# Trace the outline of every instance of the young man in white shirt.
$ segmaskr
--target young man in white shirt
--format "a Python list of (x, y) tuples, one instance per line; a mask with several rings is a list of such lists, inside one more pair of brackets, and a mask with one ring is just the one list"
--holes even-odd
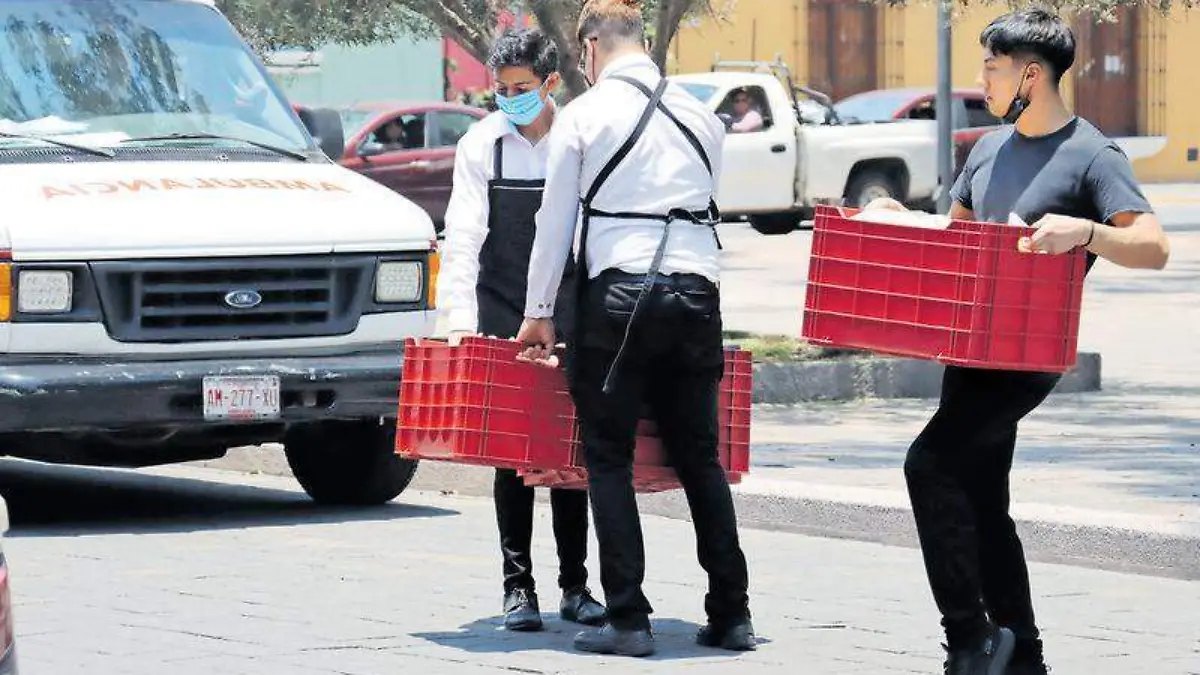
[(724, 362), (718, 281), (720, 267), (714, 227), (720, 218), (713, 200), (724, 133), (723, 124), (704, 105), (678, 86), (670, 86), (645, 52), (641, 11), (637, 0), (591, 0), (583, 7), (579, 28), (584, 73), (596, 86), (562, 111), (552, 133), (545, 200), (537, 216), (537, 233), (530, 269), (524, 325), (518, 338), (528, 346), (523, 358), (545, 361), (556, 342), (556, 327), (567, 328), (554, 317), (560, 280), (569, 258), (581, 204), (584, 215), (580, 246), (578, 319), (568, 370), (581, 427), (610, 624), (599, 631), (579, 633), (574, 642), (580, 651), (645, 657), (656, 650), (648, 619), (652, 609), (642, 590), (645, 565), (643, 539), (631, 476), (637, 423), (646, 402), (658, 424), (668, 454), (687, 495), (697, 537), (699, 561), (710, 577), (705, 604), (708, 622), (695, 639), (702, 645), (737, 651), (755, 648), (747, 597), (748, 576), (726, 475), (718, 459), (717, 398)]
[[(499, 109), (472, 127), (457, 145), (452, 192), (446, 215), (445, 255), (439, 277), (439, 305), (445, 313), (452, 344), (464, 335), (478, 334), (514, 338), (522, 322), (528, 268), (535, 227), (534, 217), (541, 203), (547, 157), (546, 138), (557, 112), (550, 95), (559, 83), (558, 53), (553, 41), (536, 29), (509, 30), (495, 44), (489, 60)], [(494, 493), (503, 559), (505, 625), (510, 630), (535, 631), (543, 628), (532, 572), (531, 547), (534, 493), (512, 469), (496, 469)], [(592, 626), (602, 623), (606, 613), (587, 588), (588, 497), (585, 491), (551, 489), (551, 505), (560, 566), (559, 584), (563, 591), (560, 613), (563, 619)], [(569, 321), (571, 305), (568, 289), (558, 316)]]

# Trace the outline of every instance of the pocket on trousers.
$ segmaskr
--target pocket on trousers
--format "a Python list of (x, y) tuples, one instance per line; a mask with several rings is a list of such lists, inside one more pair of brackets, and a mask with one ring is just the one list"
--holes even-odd
[(642, 284), (636, 283), (621, 282), (601, 285), (603, 296), (601, 303), (606, 313), (611, 317), (619, 319), (628, 319), (632, 313), (642, 288)]

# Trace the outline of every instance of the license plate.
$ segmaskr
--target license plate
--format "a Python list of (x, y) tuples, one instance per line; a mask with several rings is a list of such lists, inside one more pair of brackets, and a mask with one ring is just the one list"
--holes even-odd
[(278, 418), (280, 414), (280, 379), (275, 376), (258, 376), (242, 377), (206, 377), (203, 381), (204, 416), (206, 420), (254, 420)]

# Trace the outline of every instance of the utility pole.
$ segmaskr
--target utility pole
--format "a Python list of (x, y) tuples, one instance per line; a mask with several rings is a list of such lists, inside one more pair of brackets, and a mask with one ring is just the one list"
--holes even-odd
[(951, 0), (937, 0), (938, 42), (938, 79), (936, 101), (938, 172), (941, 186), (937, 206), (939, 213), (948, 213), (950, 206), (950, 192), (953, 182), (954, 165), (952, 94), (952, 33), (950, 11)]

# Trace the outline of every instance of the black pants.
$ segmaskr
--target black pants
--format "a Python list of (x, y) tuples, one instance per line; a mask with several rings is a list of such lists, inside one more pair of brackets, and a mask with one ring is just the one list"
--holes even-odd
[[(526, 486), (514, 469), (496, 469), (494, 485), (494, 497), (503, 559), (504, 589), (506, 594), (517, 588), (535, 590), (532, 565), (531, 551), (535, 495), (534, 488)], [(550, 489), (553, 527), (559, 560), (558, 586), (565, 591), (587, 583), (586, 564), (588, 524), (588, 496), (585, 491)]]
[(951, 645), (974, 639), (986, 626), (987, 619), (1013, 630), (1021, 641), (1038, 639), (1024, 552), (1009, 510), (1009, 481), (1019, 421), (1048, 397), (1061, 376), (1055, 374), (1010, 372), (948, 367), (944, 374), (940, 405), (933, 417), (909, 449), (904, 469), (927, 573)]
[(625, 357), (611, 393), (603, 394), (602, 384), (625, 329), (643, 277), (608, 271), (589, 283), (572, 379), (572, 391), (579, 415), (589, 477), (589, 485), (600, 556), (601, 576), (611, 623), (621, 629), (647, 628), (652, 607), (642, 591), (645, 567), (644, 544), (631, 473), (636, 428), (642, 409), (648, 409), (657, 421), (666, 452), (684, 488), (694, 524), (699, 560), (710, 580), (704, 606), (712, 623), (732, 623), (748, 616), (747, 564), (739, 542), (735, 513), (726, 475), (718, 460), (717, 401), (724, 360), (717, 286), (702, 277), (688, 275), (662, 276), (630, 335)]

